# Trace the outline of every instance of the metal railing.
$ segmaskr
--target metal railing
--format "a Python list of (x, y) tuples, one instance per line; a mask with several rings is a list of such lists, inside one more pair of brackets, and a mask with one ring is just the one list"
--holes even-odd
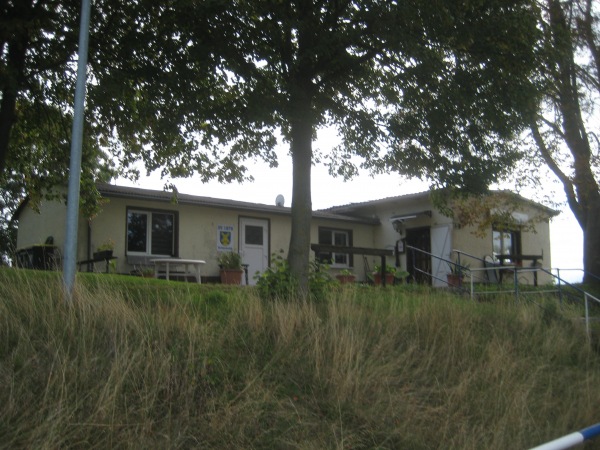
[[(583, 299), (586, 333), (589, 339), (591, 335), (590, 302), (595, 302), (600, 306), (599, 298), (560, 277), (560, 269), (546, 269), (542, 267), (524, 267), (516, 265), (501, 265), (489, 267), (485, 267), (485, 260), (462, 251), (454, 249), (450, 252), (457, 255), (456, 260), (453, 261), (411, 246), (407, 246), (407, 250), (412, 252), (413, 262), (413, 271), (419, 273), (448, 285), (448, 281), (443, 279), (436, 275), (416, 267), (414, 254), (419, 253), (446, 264), (450, 267), (454, 267), (458, 273), (468, 277), (467, 289), (464, 282), (457, 286), (452, 286), (459, 292), (467, 292), (474, 301), (476, 296), (487, 295), (514, 294), (516, 303), (522, 295), (539, 295), (550, 294), (557, 295), (561, 305), (565, 297), (579, 301)], [(523, 278), (518, 278), (527, 273), (543, 273), (549, 276), (552, 281), (547, 289), (537, 288), (533, 290), (524, 290), (520, 288), (519, 281)], [(512, 284), (494, 283), (490, 282), (486, 272), (492, 270), (503, 270), (512, 272)], [(476, 268), (467, 267), (465, 261), (466, 257), (470, 261), (480, 262), (484, 267)], [(498, 286), (498, 289), (490, 290), (475, 289), (481, 284)], [(600, 280), (600, 277), (588, 274), (596, 279)], [(564, 289), (568, 287), (568, 292)]]

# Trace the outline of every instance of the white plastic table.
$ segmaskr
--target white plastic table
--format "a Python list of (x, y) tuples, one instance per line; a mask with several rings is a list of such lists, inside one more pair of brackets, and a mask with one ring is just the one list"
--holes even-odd
[[(184, 268), (184, 276), (195, 276), (198, 284), (201, 284), (201, 266), (207, 263), (203, 260), (198, 260), (174, 258), (160, 258), (149, 260), (155, 265), (155, 277), (158, 278), (158, 276), (164, 274), (168, 281), (170, 277), (170, 273), (174, 271), (175, 268), (183, 266)], [(164, 270), (160, 269), (164, 266)]]

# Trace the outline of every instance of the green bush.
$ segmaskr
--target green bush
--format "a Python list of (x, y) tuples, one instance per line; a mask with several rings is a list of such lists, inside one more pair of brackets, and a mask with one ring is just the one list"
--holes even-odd
[(294, 296), (298, 283), (291, 273), (287, 260), (278, 254), (273, 254), (270, 267), (265, 271), (255, 277), (257, 281), (256, 285), (260, 296), (264, 299), (286, 299)]
[[(271, 266), (264, 272), (256, 277), (258, 290), (262, 299), (287, 299), (294, 298), (297, 293), (298, 282), (290, 270), (287, 260), (278, 254), (273, 254)], [(333, 278), (328, 274), (329, 266), (315, 261), (309, 265), (309, 292), (312, 300), (320, 301), (324, 299), (329, 291), (335, 288), (337, 284)]]

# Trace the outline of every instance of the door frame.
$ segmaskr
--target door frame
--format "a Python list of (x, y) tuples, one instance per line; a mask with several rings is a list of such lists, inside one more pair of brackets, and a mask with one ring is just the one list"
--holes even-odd
[[(263, 257), (265, 256), (264, 253), (266, 250), (266, 265), (265, 269), (269, 267), (271, 262), (270, 259), (271, 251), (270, 247), (271, 235), (271, 223), (270, 218), (246, 216), (238, 216), (238, 223), (239, 234), (238, 243), (238, 250), (242, 257), (243, 258), (245, 239), (245, 226), (248, 225), (259, 224), (266, 227), (266, 232), (264, 236), (263, 251)], [(250, 273), (248, 269), (248, 285), (255, 284), (253, 279), (254, 273)]]
[[(411, 275), (411, 279), (415, 280), (418, 283), (429, 284), (431, 285), (431, 272), (431, 258), (429, 255), (425, 255), (411, 251), (407, 251), (406, 256), (406, 264), (407, 270)], [(426, 248), (421, 248), (419, 249), (431, 254), (431, 227), (429, 226), (422, 227), (408, 228), (406, 230), (405, 245), (408, 245), (419, 248), (416, 241), (420, 241), (425, 238)], [(415, 265), (423, 272), (414, 272)], [(418, 258), (417, 264), (414, 264)]]

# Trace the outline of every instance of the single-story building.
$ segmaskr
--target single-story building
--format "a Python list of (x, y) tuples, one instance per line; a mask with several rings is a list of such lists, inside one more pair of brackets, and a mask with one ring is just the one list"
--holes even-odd
[[(77, 261), (89, 261), (96, 250), (109, 240), (114, 247), (114, 270), (119, 273), (130, 273), (152, 265), (151, 260), (163, 257), (203, 260), (202, 281), (218, 280), (218, 255), (225, 250), (239, 252), (248, 268), (250, 285), (254, 283), (254, 274), (269, 268), (272, 253), (287, 252), (291, 230), (291, 209), (282, 204), (268, 205), (105, 184), (98, 184), (98, 190), (105, 200), (101, 212), (92, 218), (79, 217)], [(551, 267), (549, 220), (558, 212), (519, 196), (502, 191), (491, 195), (511, 199), (512, 209), (504, 211), (500, 200), (492, 201), (493, 207), (479, 205), (479, 215), (490, 220), (492, 210), (506, 212), (513, 218), (510, 225), (493, 223), (477, 225), (463, 214), (449, 214), (436, 206), (429, 192), (405, 195), (335, 207), (312, 212), (311, 243), (334, 246), (393, 250), (386, 264), (400, 266), (416, 279), (438, 285), (444, 285), (448, 264), (442, 260), (456, 260), (455, 250), (463, 252), (461, 261), (470, 263), (471, 268), (482, 267), (485, 256), (507, 263), (527, 263), (527, 261), (514, 261), (507, 255), (536, 255), (535, 263)], [(14, 215), (18, 222), (17, 248), (22, 252), (48, 242), (55, 251), (54, 258), (59, 260), (65, 241), (66, 206), (60, 201), (42, 201), (38, 213), (30, 208), (26, 199)], [(329, 260), (332, 272), (350, 268), (360, 280), (365, 280), (379, 261), (378, 257), (356, 253), (330, 252), (316, 256)], [(525, 274), (522, 281), (530, 282), (532, 278)], [(540, 275), (540, 282), (548, 282), (548, 278)], [(470, 255), (479, 259), (468, 261)], [(536, 223), (527, 225), (534, 217)]]

